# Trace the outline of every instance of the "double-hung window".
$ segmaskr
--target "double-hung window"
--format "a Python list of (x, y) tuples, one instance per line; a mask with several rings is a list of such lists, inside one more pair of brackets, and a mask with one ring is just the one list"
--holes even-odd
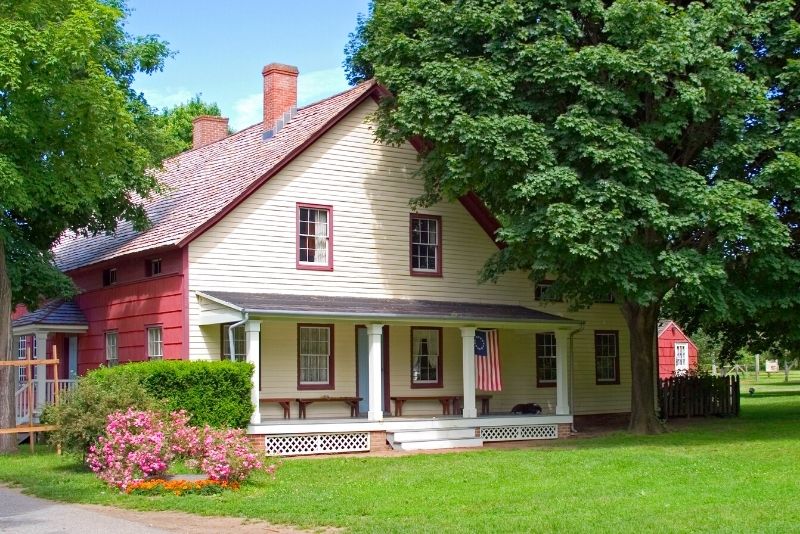
[(595, 350), (596, 384), (619, 384), (619, 335), (618, 331), (595, 331)]
[(246, 337), (244, 324), (233, 328), (234, 350), (234, 354), (231, 358), (230, 347), (230, 324), (221, 324), (222, 332), (221, 338), (222, 340), (222, 346), (221, 359), (225, 360), (242, 361), (246, 361)]
[[(25, 360), (27, 357), (27, 336), (19, 336), (18, 340), (17, 351), (18, 351), (17, 358), (19, 360)], [(18, 382), (21, 384), (26, 382), (27, 378), (27, 368), (23, 366), (18, 367)]]
[(412, 327), (411, 332), (411, 388), (427, 388), (442, 387), (442, 328), (420, 327)]
[(410, 269), (412, 275), (433, 276), (442, 276), (442, 238), (441, 217), (428, 215), (411, 214), (410, 225)]
[(675, 365), (675, 371), (684, 371), (688, 370), (689, 365), (688, 360), (688, 343), (674, 343)]
[(333, 270), (332, 208), (327, 206), (297, 204), (297, 267), (303, 269)]
[(561, 302), (562, 300), (559, 296), (554, 293), (552, 289), (554, 282), (546, 280), (536, 283), (534, 291), (534, 301), (551, 302)]
[(115, 331), (110, 331), (105, 333), (105, 352), (107, 365), (111, 367), (118, 365), (118, 333)]
[(550, 332), (546, 333), (536, 333), (536, 363), (537, 387), (555, 387), (557, 382), (556, 347), (556, 337), (554, 333)]
[(147, 327), (148, 357), (150, 360), (159, 360), (163, 359), (163, 332), (162, 327), (159, 326)]
[(298, 325), (298, 389), (332, 389), (334, 385), (334, 378), (333, 329), (333, 325)]

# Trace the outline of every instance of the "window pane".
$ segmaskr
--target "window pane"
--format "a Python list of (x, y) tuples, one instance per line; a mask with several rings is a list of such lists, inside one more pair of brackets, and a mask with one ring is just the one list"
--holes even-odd
[(299, 212), (299, 234), (298, 238), (299, 248), (299, 262), (306, 263), (327, 265), (329, 254), (329, 226), (328, 224), (329, 214), (327, 209), (311, 208), (300, 207)]
[(539, 384), (555, 384), (557, 379), (556, 352), (556, 339), (554, 333), (543, 333), (541, 334), (536, 334), (537, 379)]
[(299, 331), (300, 365), (300, 382), (304, 384), (329, 384), (330, 340), (330, 327), (300, 327)]
[(437, 271), (439, 251), (438, 238), (438, 220), (434, 219), (416, 217), (412, 218), (411, 243), (411, 264), (413, 270), (424, 271)]
[(439, 378), (439, 371), (438, 367), (439, 359), (439, 330), (433, 329), (414, 329), (412, 339), (412, 381), (415, 383), (437, 383)]

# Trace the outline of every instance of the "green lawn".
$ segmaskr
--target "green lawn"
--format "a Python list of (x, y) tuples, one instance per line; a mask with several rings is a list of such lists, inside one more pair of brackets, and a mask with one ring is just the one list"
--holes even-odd
[(130, 497), (108, 490), (74, 460), (40, 452), (33, 457), (25, 453), (0, 460), (0, 480), (21, 484), (29, 493), (64, 501), (97, 503), (152, 510), (181, 510), (202, 514), (243, 516), (306, 527), (323, 526), (345, 527), (354, 532), (636, 532), (649, 531), (800, 532), (800, 375), (795, 374), (790, 385), (782, 385), (782, 375), (756, 385), (756, 396), (743, 395), (741, 418), (676, 421), (668, 434), (651, 437), (636, 437), (620, 433), (595, 438), (553, 442), (532, 448), (378, 458), (287, 459), (274, 482), (263, 476), (239, 491), (211, 497)]

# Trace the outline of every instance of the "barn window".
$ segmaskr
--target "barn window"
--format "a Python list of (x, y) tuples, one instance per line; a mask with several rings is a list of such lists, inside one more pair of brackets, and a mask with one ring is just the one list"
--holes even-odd
[(102, 275), (102, 282), (103, 286), (109, 286), (115, 284), (117, 281), (117, 268), (111, 268), (103, 270)]
[(152, 360), (159, 360), (163, 359), (163, 332), (161, 326), (147, 327), (148, 358)]

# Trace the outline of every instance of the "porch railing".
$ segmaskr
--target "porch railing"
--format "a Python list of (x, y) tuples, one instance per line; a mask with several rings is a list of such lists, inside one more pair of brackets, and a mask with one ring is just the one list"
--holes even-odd
[[(16, 418), (17, 424), (25, 423), (30, 421), (32, 410), (34, 422), (45, 406), (39, 404), (38, 396), (39, 386), (39, 382), (34, 379), (32, 382), (23, 382), (19, 384), (15, 394), (15, 402)], [(62, 379), (60, 380), (45, 380), (45, 392), (44, 405), (55, 403), (55, 392), (57, 386), (60, 394), (73, 388), (78, 381), (75, 379)], [(28, 393), (30, 389), (34, 389), (32, 396)], [(33, 399), (33, 406), (31, 406), (30, 400), (31, 396)]]

